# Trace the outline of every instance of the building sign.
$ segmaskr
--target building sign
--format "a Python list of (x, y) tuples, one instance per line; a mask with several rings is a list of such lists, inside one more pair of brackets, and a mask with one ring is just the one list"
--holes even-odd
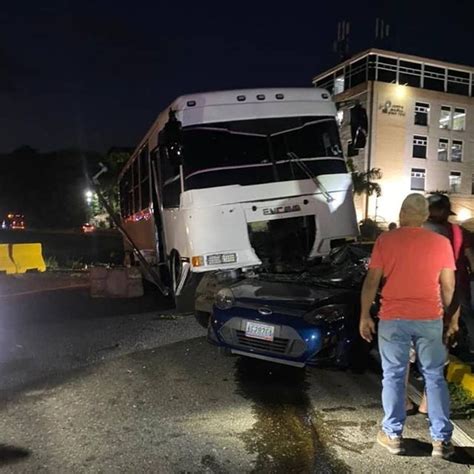
[(379, 105), (379, 109), (383, 114), (400, 116), (403, 117), (405, 116), (405, 110), (403, 105), (395, 104), (392, 103), (392, 101), (388, 100), (383, 103), (383, 104)]

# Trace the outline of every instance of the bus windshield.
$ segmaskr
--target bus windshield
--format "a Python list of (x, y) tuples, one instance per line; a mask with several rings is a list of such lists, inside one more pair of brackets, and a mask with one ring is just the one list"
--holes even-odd
[(347, 171), (340, 144), (337, 125), (334, 117), (311, 117), (307, 116), (248, 120), (191, 126), (183, 129), (184, 161), (184, 175), (185, 189), (196, 189), (234, 184), (247, 185), (309, 178), (294, 161), (289, 154), (293, 154), (303, 161), (312, 174), (316, 176), (324, 174), (346, 173)]

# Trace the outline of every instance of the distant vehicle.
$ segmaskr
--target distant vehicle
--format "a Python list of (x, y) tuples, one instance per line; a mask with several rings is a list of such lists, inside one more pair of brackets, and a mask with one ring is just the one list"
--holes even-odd
[(91, 233), (95, 231), (95, 226), (89, 223), (85, 223), (82, 227), (82, 232), (85, 233)]
[(355, 246), (338, 249), (333, 255), (330, 262), (318, 265), (304, 275), (262, 274), (233, 283), (217, 292), (213, 313), (208, 326), (208, 342), (223, 348), (224, 352), (299, 367), (317, 365), (322, 363), (345, 367), (365, 363), (370, 346), (363, 343), (358, 333), (360, 288), (366, 272), (369, 250)]
[(26, 228), (25, 220), (25, 216), (22, 214), (9, 213), (6, 217), (2, 222), (2, 229), (23, 230)]

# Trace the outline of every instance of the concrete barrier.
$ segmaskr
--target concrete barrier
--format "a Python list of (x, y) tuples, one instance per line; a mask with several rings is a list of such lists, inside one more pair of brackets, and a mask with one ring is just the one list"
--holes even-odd
[(471, 368), (470, 366), (459, 361), (450, 361), (448, 366), (447, 373), (446, 377), (448, 382), (457, 383), (455, 384), (460, 384), (465, 374), (471, 374)]
[(17, 273), (24, 273), (28, 270), (36, 270), (42, 272), (46, 271), (46, 266), (42, 254), (42, 245), (39, 243), (26, 243), (22, 244), (13, 244), (11, 255), (16, 267)]
[(9, 244), (0, 244), (0, 272), (6, 272), (6, 274), (14, 274), (18, 271), (15, 264), (11, 259), (9, 251)]
[(101, 267), (93, 267), (90, 271), (90, 291), (92, 297), (104, 297), (127, 298), (140, 297), (144, 294), (141, 271), (135, 267), (129, 268), (125, 267), (107, 268)]

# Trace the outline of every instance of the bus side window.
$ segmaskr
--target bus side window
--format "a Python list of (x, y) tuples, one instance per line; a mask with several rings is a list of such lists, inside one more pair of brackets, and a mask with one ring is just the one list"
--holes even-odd
[(164, 148), (160, 148), (159, 155), (158, 153), (159, 160), (161, 184), (163, 203), (163, 208), (170, 208), (179, 207), (181, 187), (179, 171), (170, 161)]
[(122, 178), (121, 184), (122, 188), (121, 193), (121, 200), (123, 204), (122, 217), (127, 218), (132, 214), (133, 210), (133, 193), (131, 175), (132, 171), (130, 166), (125, 172)]
[(149, 159), (148, 146), (145, 146), (140, 153), (140, 163), (141, 179), (140, 183), (141, 203), (141, 207), (144, 209), (148, 208), (150, 204), (150, 178)]
[(140, 179), (139, 160), (137, 155), (132, 163), (133, 169), (133, 212), (135, 213), (141, 210), (140, 195)]

